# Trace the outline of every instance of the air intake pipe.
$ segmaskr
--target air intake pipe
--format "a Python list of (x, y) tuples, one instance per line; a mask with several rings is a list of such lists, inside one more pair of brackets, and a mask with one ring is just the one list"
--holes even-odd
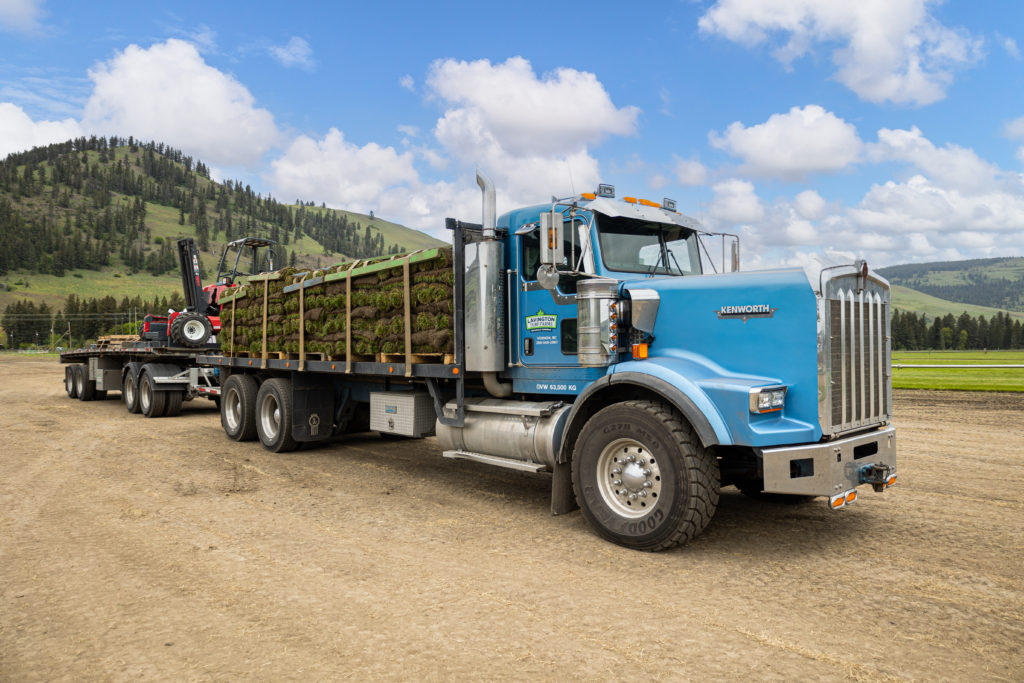
[(478, 169), (476, 173), (476, 180), (482, 191), (482, 235), (485, 240), (492, 240), (496, 239), (496, 206), (495, 189), (491, 180)]

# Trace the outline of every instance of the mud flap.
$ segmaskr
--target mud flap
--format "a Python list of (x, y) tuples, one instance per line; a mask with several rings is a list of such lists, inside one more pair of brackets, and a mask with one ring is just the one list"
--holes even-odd
[(325, 440), (332, 435), (334, 416), (334, 385), (332, 380), (328, 377), (311, 373), (297, 373), (292, 374), (293, 411), (292, 420), (292, 436), (298, 442), (313, 442)]

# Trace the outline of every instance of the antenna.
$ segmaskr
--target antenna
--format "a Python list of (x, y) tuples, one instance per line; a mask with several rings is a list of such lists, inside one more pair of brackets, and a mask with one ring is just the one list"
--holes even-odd
[(573, 176), (572, 175), (571, 164), (566, 159), (566, 163), (570, 180), (571, 192), (574, 197), (576, 193), (574, 186)]

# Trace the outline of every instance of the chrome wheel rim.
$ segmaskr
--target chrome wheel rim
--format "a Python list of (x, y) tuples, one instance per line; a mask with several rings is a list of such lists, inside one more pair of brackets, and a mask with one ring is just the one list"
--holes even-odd
[(260, 419), (264, 434), (267, 440), (271, 442), (275, 440), (280, 429), (280, 408), (277, 400), (271, 393), (265, 395), (260, 403)]
[(602, 498), (608, 507), (623, 517), (640, 518), (650, 514), (661, 495), (662, 486), (659, 457), (652, 453), (641, 443), (632, 439), (624, 438), (613, 441), (604, 448), (599, 457), (597, 467), (597, 483)]
[(126, 378), (124, 387), (125, 403), (131, 407), (135, 402), (135, 384), (132, 378), (130, 376)]
[(225, 420), (229, 428), (233, 432), (238, 431), (242, 418), (240, 394), (234, 389), (229, 389), (223, 399), (223, 412)]
[(144, 378), (142, 381), (140, 391), (140, 407), (143, 413), (148, 413), (150, 408), (151, 398), (150, 393), (151, 389), (148, 378)]

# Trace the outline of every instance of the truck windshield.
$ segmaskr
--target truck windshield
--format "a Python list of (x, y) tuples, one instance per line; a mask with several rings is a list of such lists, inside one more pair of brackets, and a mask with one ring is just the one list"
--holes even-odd
[(612, 271), (643, 273), (653, 275), (682, 275), (701, 274), (697, 237), (694, 231), (680, 226), (600, 215), (596, 218), (601, 254), (605, 267)]

